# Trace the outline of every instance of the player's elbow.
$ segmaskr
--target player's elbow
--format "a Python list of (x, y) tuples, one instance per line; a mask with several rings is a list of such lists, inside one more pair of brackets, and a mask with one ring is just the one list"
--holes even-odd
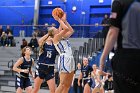
[(74, 30), (73, 29), (69, 30), (73, 33), (74, 33)]
[(116, 38), (118, 37), (119, 29), (115, 27), (111, 27), (109, 31), (107, 36), (109, 37)]
[(41, 43), (42, 42), (42, 38), (41, 37), (38, 41), (38, 43)]
[(14, 70), (12, 71), (16, 71), (16, 67), (14, 65), (12, 69)]

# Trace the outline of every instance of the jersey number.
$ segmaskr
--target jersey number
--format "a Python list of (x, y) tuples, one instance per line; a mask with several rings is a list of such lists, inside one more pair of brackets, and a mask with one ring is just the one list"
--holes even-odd
[(52, 51), (47, 51), (47, 57), (50, 58), (51, 58), (52, 54)]

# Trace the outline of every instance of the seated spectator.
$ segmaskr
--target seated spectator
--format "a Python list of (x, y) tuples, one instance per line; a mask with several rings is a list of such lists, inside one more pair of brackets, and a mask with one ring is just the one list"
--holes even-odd
[(3, 31), (2, 26), (1, 24), (0, 26), (0, 38), (1, 36)]
[(12, 43), (14, 38), (11, 32), (9, 32), (7, 38), (8, 36), (7, 40), (7, 44), (10, 46), (12, 46)]
[(27, 45), (30, 46), (33, 50), (39, 46), (38, 43), (38, 39), (37, 41), (36, 35), (32, 35), (34, 36), (32, 37), (29, 44)]
[(2, 45), (1, 42), (1, 37), (3, 30), (1, 24), (0, 27), (0, 47)]
[(26, 46), (28, 46), (28, 44), (27, 40), (23, 39), (22, 38), (22, 42), (21, 49), (22, 49)]
[(2, 32), (1, 38), (1, 42), (2, 46), (6, 46), (7, 45), (6, 42), (7, 38), (7, 34), (4, 32)]
[(13, 33), (13, 31), (11, 30), (9, 25), (8, 24), (5, 32), (8, 36), (9, 31), (10, 32), (11, 32), (12, 35)]
[(108, 79), (105, 81), (104, 90), (105, 88), (105, 93), (114, 93), (113, 90), (113, 79), (112, 75), (108, 75)]
[(33, 35), (36, 37), (38, 37), (39, 32), (38, 28), (37, 30), (36, 28), (32, 34)]

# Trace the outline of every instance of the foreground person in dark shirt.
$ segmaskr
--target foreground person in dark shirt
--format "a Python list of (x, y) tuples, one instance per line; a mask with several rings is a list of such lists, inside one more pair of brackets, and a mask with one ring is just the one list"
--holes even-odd
[(110, 51), (113, 47), (116, 41), (117, 41), (117, 49), (115, 53), (115, 55), (112, 60), (113, 78), (114, 89), (115, 93), (140, 93), (140, 75), (138, 69), (140, 66), (140, 0), (114, 0), (112, 7), (111, 20), (111, 26), (108, 33), (106, 40), (105, 46), (100, 61), (100, 69), (103, 70), (105, 60)]

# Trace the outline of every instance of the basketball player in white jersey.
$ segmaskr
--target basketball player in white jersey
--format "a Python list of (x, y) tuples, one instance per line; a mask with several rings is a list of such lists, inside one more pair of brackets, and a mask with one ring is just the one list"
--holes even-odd
[(49, 28), (48, 32), (48, 36), (53, 36), (53, 42), (55, 46), (55, 47), (59, 54), (58, 65), (58, 69), (60, 73), (60, 83), (58, 87), (55, 92), (56, 93), (68, 93), (69, 89), (71, 85), (74, 73), (75, 67), (74, 57), (73, 56), (71, 46), (68, 40), (68, 39), (73, 33), (74, 32), (72, 28), (69, 24), (66, 19), (66, 14), (64, 14), (64, 15), (61, 19), (57, 16), (56, 15), (52, 15), (56, 21), (58, 21), (60, 24), (59, 29), (57, 29), (54, 27)]
[[(104, 93), (103, 82), (101, 79), (101, 75), (100, 74), (101, 72), (98, 68), (96, 64), (92, 64), (94, 65), (92, 66), (93, 70), (91, 74), (92, 78), (93, 77), (95, 81), (95, 86), (92, 91), (92, 93), (98, 93), (96, 92), (103, 93)], [(104, 76), (106, 76), (110, 75), (110, 73), (102, 72), (103, 77)]]
[(104, 91), (101, 79), (100, 78), (100, 70), (97, 69), (97, 65), (96, 64), (93, 64), (92, 68), (93, 66), (93, 72), (92, 70), (91, 76), (94, 78), (95, 82), (95, 86), (92, 91), (92, 93), (95, 93), (99, 92), (100, 93), (104, 93)]

